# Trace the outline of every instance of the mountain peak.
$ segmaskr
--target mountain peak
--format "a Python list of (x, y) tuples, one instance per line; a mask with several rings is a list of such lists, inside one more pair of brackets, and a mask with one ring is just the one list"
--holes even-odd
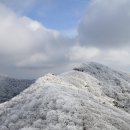
[(74, 70), (58, 75), (48, 74), (40, 78), (33, 84), (31, 86), (9, 101), (2, 104), (0, 104), (0, 130), (42, 130), (40, 129), (49, 130), (88, 130), (86, 129), (95, 130), (101, 130), (99, 129), (108, 130), (112, 129), (115, 130), (129, 130), (130, 126), (130, 106), (129, 108), (130, 100), (130, 87), (129, 81), (125, 80), (129, 77), (125, 75), (113, 70), (106, 67), (102, 67), (99, 69), (101, 65), (98, 65), (94, 63), (87, 63), (80, 67), (84, 71)]
[(93, 70), (99, 70), (99, 71), (103, 69), (110, 69), (110, 68), (106, 66), (96, 62), (87, 62), (83, 63), (77, 67), (74, 68), (74, 70), (78, 70), (79, 68), (79, 72), (81, 68), (81, 71), (87, 71), (88, 69)]

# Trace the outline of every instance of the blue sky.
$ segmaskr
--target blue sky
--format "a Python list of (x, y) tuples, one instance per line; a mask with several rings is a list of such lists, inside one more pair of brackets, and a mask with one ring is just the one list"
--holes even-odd
[[(21, 15), (24, 15), (36, 20), (40, 21), (45, 26), (48, 28), (55, 29), (61, 31), (71, 30), (75, 30), (79, 23), (80, 19), (83, 15), (84, 14), (88, 4), (89, 4), (89, 0), (30, 0), (30, 3), (29, 0), (26, 1), (24, 0), (23, 1), (23, 3), (18, 0), (1, 0), (2, 2), (11, 8), (15, 11), (21, 13)], [(24, 2), (25, 1), (25, 4)]]
[(87, 5), (88, 1), (86, 0), (55, 0), (55, 3), (46, 3), (46, 2), (39, 6), (39, 5), (36, 6), (34, 10), (34, 11), (28, 13), (27, 15), (32, 18), (41, 21), (46, 27), (59, 30), (66, 30), (75, 29), (78, 25), (78, 23), (82, 15), (83, 15)]

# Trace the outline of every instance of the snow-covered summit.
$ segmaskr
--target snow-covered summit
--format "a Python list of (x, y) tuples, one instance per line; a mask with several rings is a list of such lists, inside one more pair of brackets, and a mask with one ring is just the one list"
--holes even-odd
[[(125, 81), (130, 82), (130, 76), (128, 74), (114, 70), (104, 65), (94, 62), (87, 62), (82, 64), (78, 67), (77, 67), (73, 69), (79, 71), (83, 72), (86, 72), (91, 75), (98, 79), (103, 81), (104, 82), (109, 82), (109, 84), (110, 84), (114, 85), (119, 83), (116, 82), (117, 79), (123, 79)], [(115, 82), (110, 82), (112, 81), (114, 81), (115, 80)]]
[[(35, 83), (18, 95), (9, 101), (2, 104), (0, 104), (0, 130), (130, 130), (130, 115), (129, 111), (127, 112), (125, 108), (117, 106), (120, 104), (115, 104), (117, 99), (111, 97), (106, 94), (104, 89), (108, 89), (115, 87), (111, 83), (107, 82), (110, 87), (106, 86), (106, 81), (99, 78), (97, 78), (86, 71), (81, 72), (76, 70), (72, 70), (72, 71), (64, 73), (60, 75), (47, 74), (43, 77), (39, 78)], [(124, 78), (120, 78), (121, 82), (124, 81)], [(130, 99), (127, 91), (128, 97), (127, 95), (126, 99)], [(127, 110), (129, 110), (130, 106), (127, 106)], [(108, 72), (113, 71), (108, 69)], [(118, 94), (117, 97), (121, 97)], [(110, 89), (109, 93), (112, 91)], [(125, 83), (128, 85), (128, 82)]]
[(92, 62), (88, 62), (86, 63), (85, 63), (76, 68), (74, 68), (74, 70), (89, 74), (99, 80), (103, 87), (101, 88), (104, 93), (109, 97), (113, 98), (114, 100), (115, 105), (116, 105), (121, 108), (123, 108), (130, 113), (130, 76), (128, 74), (121, 72), (116, 71), (104, 65), (98, 63)]

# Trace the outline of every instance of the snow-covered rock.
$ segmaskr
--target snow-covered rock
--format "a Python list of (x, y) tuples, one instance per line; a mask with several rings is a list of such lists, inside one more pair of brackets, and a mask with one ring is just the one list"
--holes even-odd
[[(84, 70), (86, 68), (82, 68), (84, 72), (75, 70), (58, 75), (48, 74), (45, 76), (40, 78), (32, 85), (17, 96), (7, 102), (0, 104), (0, 130), (130, 130), (130, 113), (126, 112), (123, 108), (121, 109), (114, 104), (115, 98), (110, 97), (106, 93), (106, 89), (105, 85), (109, 85), (108, 90), (110, 87), (120, 87), (117, 85), (112, 85), (112, 83), (109, 84), (110, 81), (106, 82), (105, 80), (101, 80), (95, 76)], [(124, 73), (125, 77), (119, 79), (124, 81), (126, 77), (129, 78)], [(126, 86), (126, 89), (129, 88), (129, 86)], [(107, 69), (111, 72), (112, 70)], [(115, 72), (112, 73), (115, 74)], [(109, 78), (109, 72), (108, 75)]]
[(22, 80), (18, 79), (10, 78), (9, 77), (0, 75), (0, 103), (10, 100), (11, 98), (17, 95), (22, 91), (28, 87), (36, 81), (32, 80)]

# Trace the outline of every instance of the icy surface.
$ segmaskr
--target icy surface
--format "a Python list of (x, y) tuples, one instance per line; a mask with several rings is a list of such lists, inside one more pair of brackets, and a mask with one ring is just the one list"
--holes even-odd
[(17, 95), (22, 91), (28, 87), (36, 81), (32, 80), (23, 80), (15, 79), (0, 75), (0, 103), (10, 100), (11, 98)]
[[(126, 74), (119, 76), (117, 75), (122, 73), (118, 73), (110, 69), (104, 70), (103, 71), (107, 71), (105, 75), (107, 80), (103, 79), (100, 74), (96, 74), (91, 74), (91, 69), (86, 70), (89, 64), (82, 66), (83, 71), (75, 70), (61, 74), (61, 75), (56, 76), (52, 74), (48, 74), (45, 76), (38, 79), (35, 83), (25, 90), (20, 94), (9, 101), (4, 103), (0, 104), (0, 130), (130, 130), (130, 116), (129, 111), (130, 107), (125, 108), (117, 106), (120, 105), (113, 102), (118, 100), (110, 95), (114, 91), (120, 98), (119, 93), (122, 86), (118, 85), (115, 85), (114, 81), (111, 76), (118, 78), (123, 85), (125, 83), (125, 89), (129, 90), (129, 76)], [(122, 97), (124, 93), (128, 94), (127, 100), (129, 100), (129, 92), (125, 91), (122, 95)], [(95, 66), (100, 64), (92, 63), (96, 65)], [(110, 77), (113, 83), (109, 80)], [(115, 91), (115, 87), (118, 90), (118, 91)], [(109, 90), (107, 95), (106, 91)], [(113, 74), (109, 75), (109, 72)], [(125, 106), (127, 104), (123, 102)]]

